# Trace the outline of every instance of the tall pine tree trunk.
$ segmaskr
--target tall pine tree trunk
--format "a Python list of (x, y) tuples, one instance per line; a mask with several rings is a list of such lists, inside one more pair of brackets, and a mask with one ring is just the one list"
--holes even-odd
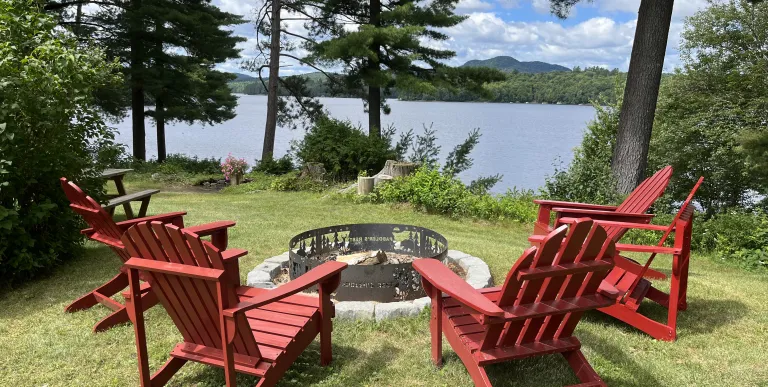
[(132, 127), (133, 131), (133, 157), (140, 160), (146, 160), (145, 131), (145, 125), (144, 121), (145, 113), (144, 108), (145, 102), (143, 72), (143, 52), (144, 48), (141, 40), (143, 36), (142, 31), (142, 25), (143, 21), (139, 15), (141, 8), (141, 0), (132, 0), (129, 32), (130, 56), (131, 62), (130, 67), (131, 91)]
[(157, 134), (157, 146), (158, 156), (157, 160), (160, 162), (164, 162), (167, 156), (166, 151), (165, 124), (165, 116), (164, 97), (161, 93), (156, 99), (155, 117)]
[[(369, 113), (369, 136), (378, 138), (381, 137), (381, 88), (374, 85), (369, 85), (368, 90), (368, 96), (367, 100)], [(380, 45), (375, 41), (370, 48), (377, 56), (376, 60), (369, 60), (368, 69), (369, 75), (373, 76), (380, 71), (380, 65), (379, 61), (380, 55)], [(380, 23), (379, 18), (381, 7), (380, 0), (370, 0), (370, 21), (371, 25), (378, 27)]]
[(154, 62), (155, 70), (158, 78), (155, 82), (159, 82), (159, 90), (155, 96), (155, 117), (157, 137), (157, 149), (158, 153), (157, 158), (158, 162), (164, 162), (166, 158), (165, 116), (165, 99), (166, 95), (164, 67), (165, 65), (161, 59), (163, 55), (164, 26), (162, 20), (157, 19), (155, 25), (155, 33), (157, 40), (155, 46), (155, 58)]
[(612, 171), (618, 182), (618, 191), (624, 194), (631, 192), (644, 178), (659, 89), (673, 8), (673, 0), (642, 0), (640, 5), (637, 24), (620, 118), (617, 141), (612, 160)]
[(281, 7), (280, 0), (272, 0), (271, 31), (270, 54), (268, 88), (267, 118), (266, 120), (264, 140), (261, 160), (264, 161), (273, 159), (274, 147), (277, 121), (278, 107), (279, 68), (280, 56), (280, 13)]

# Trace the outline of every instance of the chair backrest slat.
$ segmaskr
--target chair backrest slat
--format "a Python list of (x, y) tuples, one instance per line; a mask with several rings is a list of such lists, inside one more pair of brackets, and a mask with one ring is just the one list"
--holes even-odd
[[(671, 166), (666, 166), (644, 181), (634, 189), (622, 203), (616, 209), (617, 212), (636, 214), (643, 214), (647, 212), (653, 204), (664, 192), (671, 178), (673, 170)], [(619, 227), (605, 227), (608, 237), (617, 242), (626, 232), (626, 229)]]
[[(145, 271), (149, 283), (157, 293), (159, 299), (184, 337), (185, 342), (222, 350), (220, 315), (219, 308), (234, 305), (237, 301), (234, 285), (222, 278), (223, 295), (226, 305), (219, 305), (217, 288), (214, 282), (192, 278), (182, 275)], [(205, 268), (224, 269), (223, 260), (220, 251), (208, 242), (202, 241), (198, 235), (160, 222), (144, 222), (131, 227), (123, 236), (123, 242), (131, 257)], [(254, 338), (243, 315), (237, 315), (237, 330), (233, 344), (235, 353), (255, 358), (260, 358), (260, 354)]]
[[(573, 318), (576, 312), (569, 313), (565, 310), (553, 309), (552, 305), (570, 305), (588, 303), (590, 298), (595, 295), (600, 282), (612, 267), (611, 259), (615, 253), (615, 244), (607, 235), (605, 230), (589, 219), (583, 218), (577, 220), (571, 227), (561, 226), (547, 235), (540, 247), (529, 248), (512, 268), (503, 286), (497, 304), (503, 308), (525, 308), (531, 310), (546, 310), (547, 314), (543, 316), (521, 319), (507, 323), (503, 331), (489, 328), (483, 340), (484, 350), (493, 346), (512, 346), (561, 337), (562, 327), (579, 318)], [(603, 261), (607, 264), (596, 263), (593, 261)]]
[(70, 208), (83, 217), (87, 224), (92, 228), (97, 240), (107, 243), (124, 262), (130, 258), (126, 251), (122, 247), (121, 237), (122, 233), (112, 218), (94, 199), (87, 195), (75, 184), (62, 177), (60, 181), (62, 188), (70, 203)]

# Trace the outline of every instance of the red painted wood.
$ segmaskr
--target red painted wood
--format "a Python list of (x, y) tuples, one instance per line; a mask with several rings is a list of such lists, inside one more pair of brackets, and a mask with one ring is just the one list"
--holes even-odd
[[(166, 224), (172, 224), (178, 227), (184, 227), (183, 217), (187, 212), (176, 212), (152, 216), (115, 223), (111, 215), (94, 200), (88, 196), (76, 185), (65, 178), (61, 178), (60, 183), (73, 211), (81, 215), (90, 227), (81, 231), (90, 239), (102, 243), (110, 247), (124, 263), (132, 257), (126, 250), (121, 238), (125, 231), (132, 226), (149, 221), (156, 221)], [(124, 268), (121, 273), (103, 285), (71, 303), (64, 311), (70, 312), (86, 309), (100, 303), (115, 311), (94, 326), (96, 332), (108, 329), (115, 325), (128, 322), (125, 306), (110, 298), (127, 287), (127, 275)], [(204, 225), (196, 226), (192, 229), (200, 235), (210, 235), (215, 246), (221, 249), (226, 248), (226, 236), (228, 227), (234, 226), (234, 222), (228, 221), (222, 221)], [(242, 256), (240, 251), (227, 256), (231, 259), (226, 268), (230, 277), (239, 281), (239, 269), (236, 262), (236, 258)], [(144, 309), (149, 308), (158, 302), (158, 297), (151, 296), (144, 299)], [(180, 263), (184, 261), (176, 261), (177, 256), (162, 254), (166, 261)]]
[[(539, 213), (534, 229), (534, 235), (545, 235), (558, 225), (550, 226), (551, 214), (555, 211), (555, 218), (588, 216), (594, 219), (611, 220), (617, 220), (648, 223), (651, 217), (631, 217), (631, 214), (645, 214), (655, 201), (662, 195), (670, 180), (673, 172), (671, 165), (660, 170), (640, 184), (618, 207), (593, 205), (582, 203), (574, 203), (539, 200), (533, 201), (539, 205)], [(618, 242), (627, 230), (606, 225), (606, 232), (611, 239)], [(617, 216), (610, 218), (609, 212), (619, 213), (628, 215), (623, 218)], [(557, 212), (564, 211), (564, 213)]]
[(484, 366), (488, 364), (561, 352), (583, 383), (604, 384), (582, 356), (578, 340), (572, 336), (571, 326), (575, 327), (583, 311), (614, 305), (616, 300), (603, 294), (618, 296), (618, 291), (605, 289), (598, 295), (598, 286), (612, 268), (612, 257), (616, 254), (614, 241), (609, 238), (605, 230), (590, 219), (580, 219), (568, 227), (562, 226), (546, 235), (539, 247), (530, 247), (516, 262), (502, 287), (478, 290), (472, 288), (439, 262), (431, 260), (418, 260), (412, 265), (421, 274), (425, 290), (432, 300), (432, 318), (430, 322), (433, 361), (439, 365), (441, 361), (441, 335), (445, 336), (466, 367), (476, 386), (491, 386)]
[[(655, 229), (664, 232), (656, 246), (617, 244), (616, 248), (621, 251), (646, 252), (651, 254), (643, 266), (628, 260), (622, 261), (620, 266), (615, 267), (605, 280), (603, 286), (614, 285), (622, 292), (615, 305), (599, 309), (603, 312), (619, 319), (641, 330), (659, 340), (672, 341), (676, 339), (676, 332), (678, 311), (686, 309), (687, 283), (691, 246), (691, 240), (694, 208), (691, 204), (696, 192), (703, 182), (703, 177), (698, 180), (673, 220), (668, 226)], [(670, 292), (666, 293), (655, 288), (649, 280), (659, 276), (648, 275), (652, 262), (657, 254), (669, 254), (673, 256), (673, 269), (670, 277)], [(667, 321), (662, 323), (650, 319), (639, 312), (640, 303), (646, 298), (668, 308)], [(611, 226), (626, 229), (639, 228), (631, 223), (612, 222)], [(671, 234), (675, 233), (675, 242), (673, 247), (663, 246)]]
[[(244, 373), (261, 377), (260, 386), (274, 385), (300, 353), (319, 335), (321, 339), (321, 363), (326, 366), (331, 360), (331, 320), (335, 312), (329, 296), (339, 284), (341, 272), (347, 265), (343, 263), (332, 262), (322, 265), (296, 280), (275, 290), (255, 289), (238, 286), (225, 269), (225, 255), (230, 259), (243, 255), (242, 251), (225, 254), (210, 243), (201, 240), (199, 235), (178, 227), (157, 222), (136, 223), (122, 235), (122, 242), (131, 256), (125, 266), (137, 279), (140, 271), (184, 338), (171, 353), (171, 359), (156, 373), (150, 377), (147, 363), (146, 339), (141, 308), (132, 305), (133, 320), (143, 322), (136, 332), (142, 386), (161, 385), (167, 382), (186, 361), (194, 361), (223, 368), (227, 387), (236, 385), (236, 373)], [(131, 304), (142, 295), (150, 294), (145, 287), (143, 291), (137, 282), (127, 298)], [(320, 297), (315, 298), (295, 293), (315, 285), (320, 289)]]

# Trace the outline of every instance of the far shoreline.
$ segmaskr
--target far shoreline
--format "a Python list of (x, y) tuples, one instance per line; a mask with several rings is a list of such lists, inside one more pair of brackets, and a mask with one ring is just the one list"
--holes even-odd
[[(405, 100), (397, 98), (389, 98), (386, 100), (394, 100), (402, 102), (429, 102), (452, 103), (460, 103), (497, 104), (527, 105), (563, 106), (579, 106), (586, 107), (584, 106), (592, 107), (593, 105), (589, 103), (581, 104), (554, 103), (540, 102), (507, 102), (485, 101), (451, 101), (429, 100)], [(358, 97), (328, 96), (320, 96), (316, 98), (358, 99), (361, 99)], [(256, 94), (234, 93), (234, 95), (241, 96), (268, 96), (265, 94)]]

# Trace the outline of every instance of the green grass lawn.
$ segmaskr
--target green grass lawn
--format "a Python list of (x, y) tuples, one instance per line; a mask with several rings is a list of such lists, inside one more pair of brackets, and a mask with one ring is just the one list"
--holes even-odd
[[(690, 267), (689, 310), (681, 313), (677, 343), (658, 342), (618, 321), (596, 312), (587, 314), (576, 331), (589, 361), (609, 385), (624, 386), (716, 386), (768, 386), (768, 277), (721, 265), (708, 257), (694, 256)], [(88, 243), (83, 257), (70, 261), (46, 276), (0, 296), (0, 386), (133, 386), (139, 383), (132, 326), (122, 325), (102, 334), (91, 333), (91, 327), (109, 312), (102, 306), (69, 315), (62, 310), (70, 302), (115, 275), (121, 262), (110, 250), (94, 243)], [(184, 193), (164, 193), (155, 197), (150, 207), (151, 213), (188, 210), (186, 221), (189, 225), (225, 219), (238, 221), (230, 236), (230, 246), (248, 249), (251, 253), (241, 261), (241, 277), (264, 259), (286, 251), (289, 238), (304, 230), (334, 224), (364, 222), (391, 222), (413, 224), (434, 229), (448, 238), (451, 247), (485, 259), (497, 285), (526, 246), (530, 225), (482, 223), (414, 213), (411, 209), (379, 205), (356, 205), (325, 198), (318, 194), (263, 192), (251, 195)], [(385, 386), (472, 386), (471, 379), (450, 346), (444, 345), (445, 366), (440, 370), (431, 365), (427, 313), (419, 317), (382, 322), (335, 322), (333, 336), (334, 363), (328, 368), (319, 367), (319, 348), (316, 341), (289, 370), (280, 386)], [(497, 365), (488, 369), (495, 386), (517, 386), (564, 385), (578, 382), (559, 354)], [(161, 306), (146, 312), (151, 368), (156, 369), (167, 359), (169, 350), (182, 338)], [(168, 384), (176, 386), (220, 386), (224, 383), (222, 370), (189, 362)], [(660, 320), (665, 309), (649, 303), (640, 309)], [(663, 271), (669, 270), (670, 260), (662, 257), (656, 261)], [(257, 379), (240, 376), (240, 385), (253, 385)]]

